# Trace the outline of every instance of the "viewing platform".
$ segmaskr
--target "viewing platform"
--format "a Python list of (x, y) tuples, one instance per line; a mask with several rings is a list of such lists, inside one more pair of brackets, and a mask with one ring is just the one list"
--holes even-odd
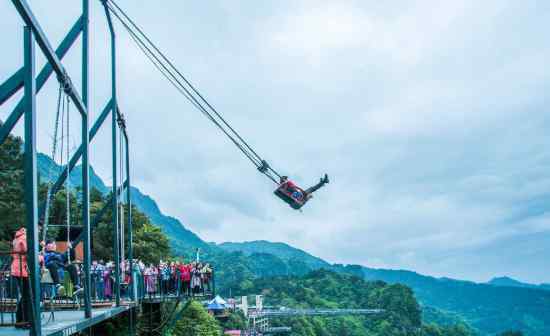
[[(53, 312), (42, 312), (42, 324), (42, 335), (47, 336), (53, 335), (58, 336), (63, 336), (75, 334), (97, 324), (114, 317), (137, 306), (137, 304), (128, 302), (118, 307), (109, 307), (92, 309), (92, 317), (88, 319), (84, 318), (84, 310), (60, 310)], [(17, 329), (12, 325), (10, 326), (0, 326), (0, 336), (25, 336), (29, 335), (29, 330)], [(1, 313), (2, 320), (7, 322), (12, 320), (12, 313)]]

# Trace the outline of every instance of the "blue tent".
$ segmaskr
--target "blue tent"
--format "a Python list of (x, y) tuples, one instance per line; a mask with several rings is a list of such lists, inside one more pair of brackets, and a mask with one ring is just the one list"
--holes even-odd
[(212, 302), (208, 304), (207, 309), (210, 310), (224, 310), (225, 308), (225, 306), (219, 303), (215, 302)]

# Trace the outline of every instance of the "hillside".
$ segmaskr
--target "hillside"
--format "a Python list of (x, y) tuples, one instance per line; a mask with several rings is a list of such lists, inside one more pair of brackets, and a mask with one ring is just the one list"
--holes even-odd
[(265, 253), (274, 255), (281, 259), (288, 261), (293, 259), (303, 261), (310, 269), (317, 269), (330, 266), (330, 264), (320, 258), (313, 256), (302, 250), (293, 247), (287, 244), (279, 242), (270, 242), (263, 240), (258, 241), (240, 242), (237, 243), (233, 242), (225, 242), (217, 246), (226, 251), (233, 252), (238, 251), (242, 252), (246, 255), (250, 255), (254, 253)]
[[(169, 236), (171, 245), (175, 252), (198, 247), (208, 249), (209, 245), (188, 229), (178, 220), (170, 216), (163, 214), (155, 201), (150, 196), (143, 194), (137, 187), (131, 187), (131, 202), (141, 211), (147, 215), (153, 224), (159, 227)], [(54, 162), (46, 155), (39, 153), (37, 163), (39, 176), (43, 182), (51, 181), (57, 178), (60, 173), (62, 168)], [(106, 186), (102, 180), (95, 172), (90, 166), (90, 186), (105, 194), (110, 193), (110, 188)], [(81, 167), (77, 165), (70, 174), (70, 181), (73, 186), (80, 187), (82, 174)]]
[(365, 279), (372, 280), (381, 280), (391, 283), (403, 283), (412, 288), (421, 304), (457, 314), (473, 327), (477, 329), (483, 334), (492, 334), (507, 329), (522, 330), (527, 335), (550, 335), (550, 292), (542, 290), (529, 288), (511, 287), (502, 287), (444, 278), (440, 279), (422, 275), (411, 271), (374, 269), (363, 267)]
[(264, 278), (243, 282), (239, 286), (235, 286), (237, 294), (258, 293), (264, 295), (264, 306), (299, 308), (377, 308), (387, 310), (380, 315), (361, 316), (298, 318), (284, 318), (272, 320), (272, 325), (287, 326), (292, 326), (292, 335), (300, 336), (311, 335), (364, 335), (375, 336), (390, 335), (395, 336), (415, 335), (422, 336), (427, 335), (465, 336), (471, 334), (464, 326), (458, 325), (446, 327), (426, 326), (422, 324), (420, 307), (409, 287), (397, 284), (389, 285), (380, 281), (370, 282), (350, 275), (340, 274), (325, 270), (317, 270), (300, 277), (296, 276)]
[[(523, 330), (527, 335), (540, 336), (550, 335), (550, 293), (536, 288), (523, 288), (537, 285), (518, 287), (501, 287), (489, 284), (482, 284), (445, 278), (436, 278), (422, 275), (411, 271), (399, 270), (376, 269), (354, 265), (326, 264), (326, 268), (336, 272), (359, 276), (370, 281), (380, 280), (392, 284), (403, 284), (413, 289), (415, 296), (427, 312), (423, 317), (428, 322), (436, 322), (462, 320), (478, 330), (483, 335), (491, 335), (506, 329)], [(289, 255), (297, 257), (293, 260), (299, 260), (294, 248), (290, 247), (284, 252), (284, 244), (265, 242), (258, 244), (252, 244), (248, 243), (238, 244), (231, 243), (232, 249), (243, 251), (249, 255), (269, 250), (282, 259)], [(311, 258), (316, 258), (303, 251), (299, 250), (307, 255), (302, 261), (306, 263)], [(226, 244), (220, 244), (221, 248)], [(271, 244), (272, 248), (267, 247)]]

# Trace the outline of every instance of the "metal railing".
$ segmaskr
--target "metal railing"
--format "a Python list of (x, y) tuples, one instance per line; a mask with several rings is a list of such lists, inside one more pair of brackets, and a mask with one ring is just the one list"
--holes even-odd
[[(53, 313), (62, 310), (83, 310), (83, 295), (76, 292), (75, 288), (76, 284), (72, 283), (69, 273), (64, 267), (59, 267), (59, 285), (64, 287), (62, 293), (42, 266), (39, 292), (40, 304), (37, 308), (32, 305), (34, 295), (28, 281), (29, 272), (26, 268), (26, 254), (18, 254), (11, 252), (0, 252), (0, 326), (14, 325), (17, 320), (16, 315), (18, 306), (22, 305), (24, 291), (22, 286), (27, 286), (28, 297), (25, 304), (29, 305), (29, 313), (44, 314), (50, 313), (50, 319), (55, 319)], [(166, 301), (187, 299), (195, 297), (205, 299), (212, 297), (215, 293), (214, 284), (214, 271), (207, 276), (203, 275), (195, 288), (191, 288), (191, 281), (183, 281), (178, 271), (170, 273), (168, 277), (161, 274), (144, 274), (140, 271), (134, 270), (133, 278), (135, 283), (131, 283), (129, 272), (124, 272), (121, 277), (120, 284), (120, 291), (123, 304), (133, 302), (133, 296), (138, 301)], [(90, 292), (93, 309), (108, 306), (113, 306), (116, 300), (114, 272), (107, 271), (100, 274), (92, 271)], [(83, 284), (84, 273), (80, 264), (76, 264), (79, 284)], [(15, 275), (22, 275), (27, 278), (27, 282), (23, 282)], [(20, 267), (18, 274), (13, 274), (13, 267), (18, 267)]]

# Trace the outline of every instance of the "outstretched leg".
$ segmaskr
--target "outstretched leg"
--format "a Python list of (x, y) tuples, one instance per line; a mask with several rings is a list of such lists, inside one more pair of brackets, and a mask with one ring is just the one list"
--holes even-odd
[(326, 173), (323, 178), (320, 179), (319, 183), (305, 190), (306, 195), (307, 194), (310, 194), (316, 191), (326, 184), (329, 183), (328, 175)]

